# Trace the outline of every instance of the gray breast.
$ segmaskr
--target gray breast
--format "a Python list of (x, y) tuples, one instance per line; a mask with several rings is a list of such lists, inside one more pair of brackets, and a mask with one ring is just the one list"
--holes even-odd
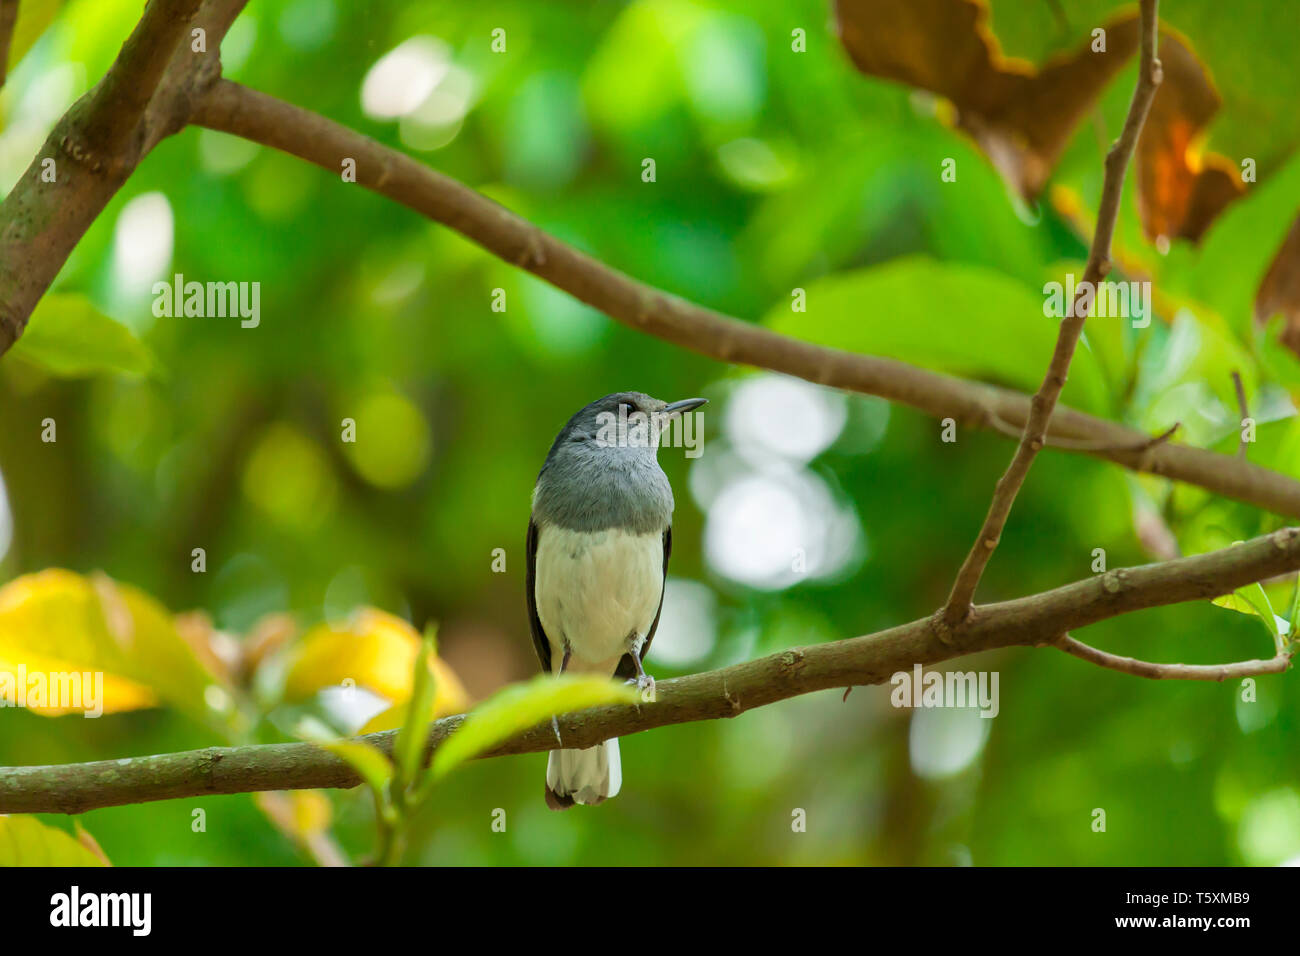
[(672, 489), (655, 456), (653, 448), (598, 447), (585, 443), (556, 447), (539, 475), (533, 498), (533, 517), (541, 524), (552, 524), (575, 531), (591, 531), (620, 528), (643, 534), (661, 531), (669, 526), (674, 506)]

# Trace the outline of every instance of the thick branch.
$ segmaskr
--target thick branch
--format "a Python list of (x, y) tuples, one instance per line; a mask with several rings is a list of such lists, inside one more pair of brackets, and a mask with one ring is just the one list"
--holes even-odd
[[(4, 353), (22, 333), (31, 314), (71, 252), (161, 134), (180, 128), (198, 89), (212, 84), (219, 76), (219, 45), (224, 32), (247, 0), (152, 0), (103, 79), (64, 114), (19, 181), (0, 206), (0, 354)], [(192, 51), (191, 29), (197, 25), (206, 28), (204, 53)]]
[(80, 141), (77, 145), (97, 163), (134, 167), (140, 156), (139, 133), (141, 122), (173, 54), (188, 35), (190, 21), (198, 11), (203, 0), (150, 0), (141, 19), (124, 44), (115, 61), (97, 86), (70, 111), (73, 120), (69, 134)]
[[(820, 690), (886, 682), (896, 672), (982, 650), (1011, 646), (1055, 644), (1066, 631), (1146, 608), (1215, 597), (1269, 576), (1300, 570), (1300, 528), (1288, 528), (1217, 552), (1129, 569), (1119, 569), (1040, 594), (979, 608), (970, 625), (955, 635), (942, 634), (933, 616), (870, 635), (790, 650), (711, 672), (660, 682), (655, 703), (599, 707), (560, 718), (559, 728), (566, 747), (590, 747), (602, 740), (678, 723), (737, 716), (749, 709)], [(348, 765), (311, 744), (291, 743), (225, 748), (70, 765), (0, 768), (0, 813), (53, 812), (78, 813), (97, 808), (166, 799), (254, 791), (355, 786), (359, 781)], [(543, 752), (556, 745), (549, 723), (517, 735), (486, 756)], [(431, 752), (462, 724), (464, 715), (440, 719), (430, 733)], [(364, 737), (388, 753), (395, 731)]]
[[(508, 263), (521, 267), (632, 328), (717, 360), (773, 370), (825, 385), (877, 396), (974, 427), (991, 428), (996, 422), (1022, 429), (1030, 414), (1030, 399), (1018, 392), (955, 378), (889, 359), (846, 352), (793, 339), (697, 305), (640, 282), (566, 244), (466, 186), (363, 135), (319, 115), (224, 79), (213, 87), (194, 112), (193, 123), (277, 148), (339, 176), (344, 159), (355, 160), (357, 183), (457, 231)], [(1071, 409), (1061, 408), (1049, 423), (1053, 439), (1084, 444), (1075, 450), (1137, 470), (1182, 481), (1291, 517), (1300, 518), (1300, 482), (1262, 467), (1189, 446), (1153, 443), (1145, 433)]]
[(1045, 376), (1031, 403), (1031, 411), (1012, 461), (996, 485), (985, 521), (955, 580), (943, 614), (943, 623), (952, 628), (968, 617), (980, 578), (997, 546), (1015, 500), (1037, 454), (1048, 440), (1048, 427), (1061, 392), (1088, 313), (1083, 290), (1094, 289), (1110, 270), (1110, 248), (1118, 214), (1126, 170), (1161, 78), (1161, 68), (1156, 56), (1158, 25), (1158, 0), (1140, 0), (1140, 57), (1137, 83), (1121, 134), (1106, 156), (1103, 188), (1094, 235), (1083, 278), (1073, 309), (1062, 321), (1054, 351)]

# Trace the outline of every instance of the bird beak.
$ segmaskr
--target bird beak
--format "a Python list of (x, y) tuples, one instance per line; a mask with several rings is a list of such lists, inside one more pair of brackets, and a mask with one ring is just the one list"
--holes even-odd
[(707, 403), (707, 399), (703, 398), (691, 398), (671, 403), (665, 406), (661, 413), (668, 417), (668, 418), (691, 411)]

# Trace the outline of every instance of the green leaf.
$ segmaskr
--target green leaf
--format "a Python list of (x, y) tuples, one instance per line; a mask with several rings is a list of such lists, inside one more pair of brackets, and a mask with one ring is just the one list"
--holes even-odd
[(1298, 573), (1293, 590), (1293, 594), (1287, 619), (1286, 636), (1293, 641), (1296, 639), (1296, 628), (1300, 614), (1300, 575)]
[[(1039, 386), (1057, 340), (1059, 320), (1043, 314), (1046, 297), (1043, 291), (992, 269), (936, 261), (923, 257), (903, 257), (875, 267), (830, 276), (806, 286), (806, 313), (794, 313), (787, 298), (766, 314), (765, 325), (796, 338), (857, 353), (889, 357), (939, 371), (986, 380), (1032, 392)], [(1082, 349), (1074, 357), (1062, 400), (1084, 410), (1105, 411), (1107, 390), (1104, 375), (1093, 353)], [(1088, 323), (1128, 321), (1116, 318), (1095, 318)]]
[(517, 733), (558, 715), (604, 704), (635, 703), (639, 698), (632, 687), (607, 679), (591, 677), (540, 675), (532, 680), (505, 688), (471, 712), (464, 723), (436, 752), (432, 764), (431, 779), (441, 779), (458, 765), (483, 753)]
[(325, 726), (313, 718), (306, 718), (297, 724), (295, 731), (297, 735), (326, 750), (348, 763), (361, 777), (363, 781), (371, 790), (380, 806), (386, 803), (385, 792), (393, 773), (393, 764), (385, 754), (370, 745), (351, 740), (334, 737)]
[(1275, 614), (1265, 591), (1258, 582), (1212, 600), (1212, 604), (1245, 614), (1259, 617), (1275, 639), (1279, 636), (1279, 632), (1289, 627), (1289, 623)]
[(71, 836), (61, 830), (46, 825), (32, 815), (0, 815), (0, 867), (104, 867), (104, 861)]
[(362, 777), (364, 781), (376, 794), (381, 793), (391, 779), (393, 767), (387, 757), (380, 751), (368, 745), (349, 741), (320, 742), (320, 746), (344, 760)]
[(151, 353), (127, 328), (100, 312), (84, 296), (73, 294), (48, 294), (37, 304), (24, 333), (11, 350), (11, 354), (39, 366), (56, 376), (74, 378), (108, 373), (139, 377), (149, 374), (156, 368)]
[(430, 624), (426, 629), (415, 663), (412, 692), (407, 704), (407, 715), (394, 743), (394, 762), (397, 768), (399, 781), (405, 786), (414, 781), (433, 717), (433, 706), (437, 688), (435, 679), (429, 665), (429, 659), (435, 654), (436, 640), (436, 626)]

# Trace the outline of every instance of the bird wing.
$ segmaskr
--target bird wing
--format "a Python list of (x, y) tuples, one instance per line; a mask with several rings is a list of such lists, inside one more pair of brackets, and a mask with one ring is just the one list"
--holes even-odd
[(530, 519), (527, 532), (526, 543), (527, 562), (526, 579), (527, 601), (531, 635), (543, 672), (551, 672), (551, 650), (549, 641), (538, 616), (535, 590), (536, 580), (536, 561), (539, 538), (539, 530), (535, 522)]
[[(660, 601), (653, 621), (650, 626), (641, 649), (640, 657), (644, 661), (656, 631), (662, 610), (666, 581), (667, 568), (671, 552), (672, 540), (671, 525), (663, 532), (663, 583), (661, 587)], [(620, 679), (629, 680), (636, 676), (636, 670), (630, 654), (624, 654), (615, 672), (615, 677)]]

